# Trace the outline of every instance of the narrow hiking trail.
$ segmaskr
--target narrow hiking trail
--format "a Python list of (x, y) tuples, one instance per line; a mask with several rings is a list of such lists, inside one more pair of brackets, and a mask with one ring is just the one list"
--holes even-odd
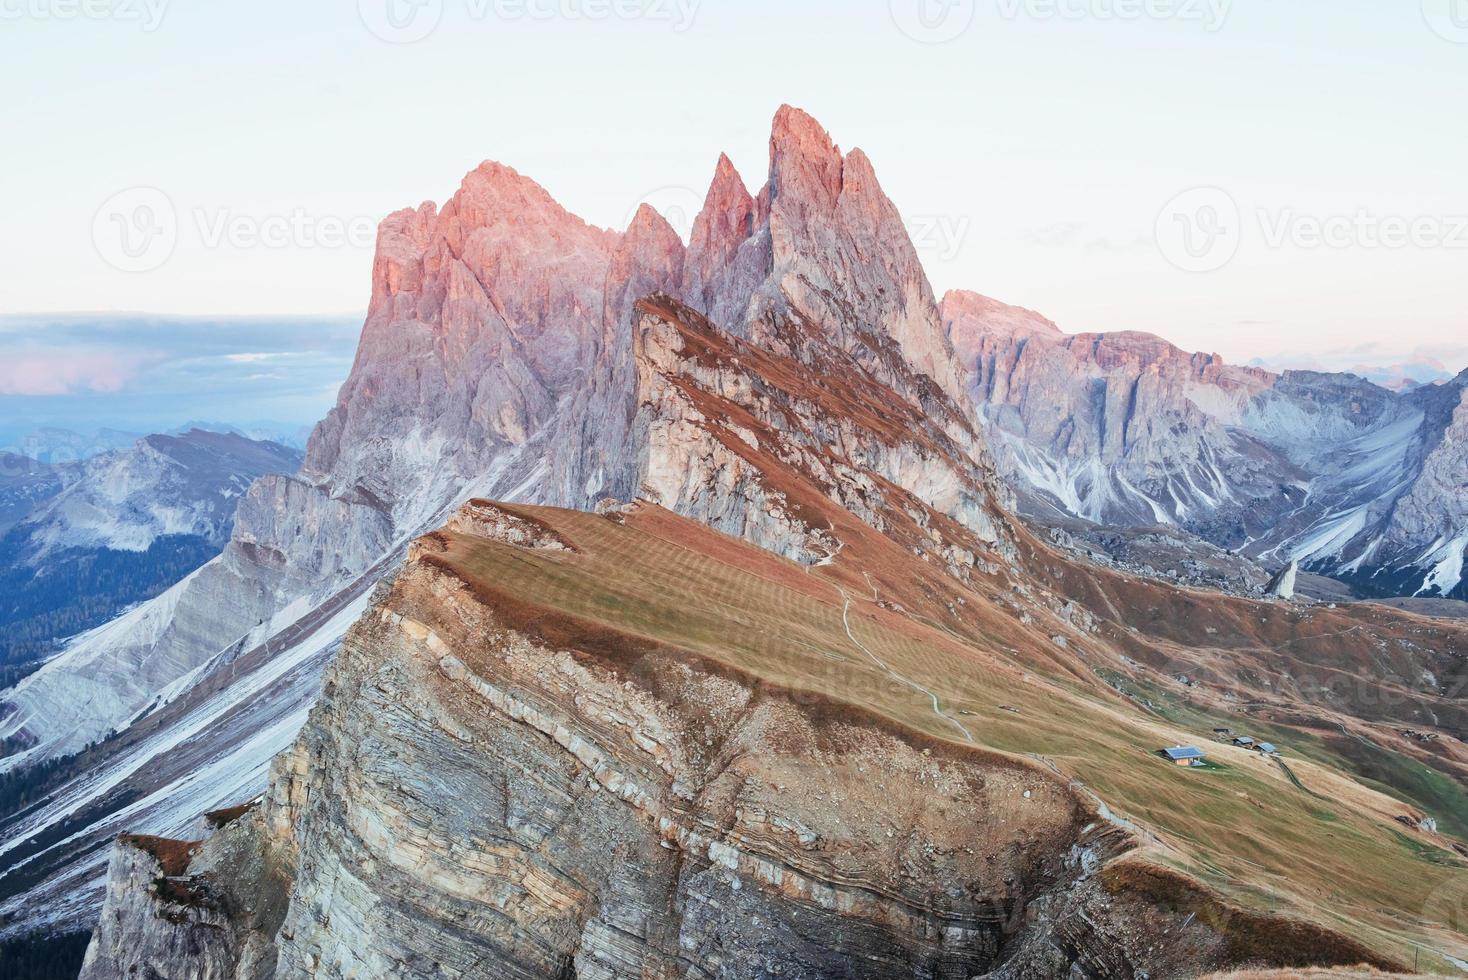
[(864, 653), (868, 658), (895, 680), (929, 697), (936, 715), (956, 728), (968, 742), (974, 743), (975, 739), (966, 727), (942, 710), (940, 700), (937, 694), (895, 671), (856, 638), (850, 626), (849, 615), (851, 604), (851, 598), (841, 586), (832, 583), (841, 595), (844, 603), (842, 615), (844, 628), (851, 643)]
[(1297, 788), (1313, 796), (1318, 795), (1309, 790), (1300, 780), (1290, 767), (1281, 759), (1276, 755), (1271, 758), (1275, 763), (1284, 773), (1290, 782)]

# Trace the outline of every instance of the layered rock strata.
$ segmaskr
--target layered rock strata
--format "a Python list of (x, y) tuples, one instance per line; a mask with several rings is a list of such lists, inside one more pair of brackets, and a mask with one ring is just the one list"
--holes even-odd
[[(422, 541), (389, 594), (356, 625), (329, 673), (323, 696), (295, 747), (276, 763), (269, 792), (258, 805), (196, 850), (185, 844), (186, 867), (164, 867), (168, 846), (125, 840), (113, 859), (113, 884), (82, 980), (121, 980), (154, 969), (159, 975), (232, 978), (717, 978), (1178, 976), (1235, 961), (1252, 942), (1306, 928), (1238, 912), (1233, 920), (1194, 885), (1128, 862), (1134, 839), (1086, 795), (1036, 764), (935, 739), (822, 695), (785, 689), (651, 638), (585, 627), (474, 573), (481, 550), (517, 548), (493, 539), (438, 534)], [(1337, 937), (1340, 962), (1383, 961)], [(1299, 934), (1322, 957), (1319, 934)]]

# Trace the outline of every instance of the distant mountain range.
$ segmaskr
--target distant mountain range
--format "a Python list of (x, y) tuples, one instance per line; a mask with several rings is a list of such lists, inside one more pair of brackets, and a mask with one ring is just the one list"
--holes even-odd
[(292, 470), (299, 465), (301, 453), (276, 443), (255, 441), (239, 435), (192, 429), (180, 435), (152, 435), (77, 462), (51, 465), (23, 457), (6, 456), (0, 487), (0, 651), (0, 664), (18, 664), (49, 653), (60, 639), (106, 622), (128, 605), (154, 597), (215, 556), (229, 539), (237, 504), (253, 481), (265, 474)]
[(1441, 384), (1452, 380), (1457, 374), (1449, 365), (1436, 358), (1419, 357), (1391, 364), (1360, 361), (1351, 365), (1344, 371), (1332, 372), (1306, 358), (1304, 362), (1282, 367), (1273, 363), (1269, 359), (1257, 358), (1249, 362), (1249, 366), (1263, 368), (1282, 373), (1287, 370), (1309, 370), (1325, 373), (1349, 373), (1363, 378), (1382, 387), (1398, 391), (1403, 391), (1424, 385)]
[(1445, 383), (1389, 390), (1356, 375), (1295, 371), (1282, 373), (1225, 364), (1217, 355), (1187, 353), (1152, 335), (1128, 332), (1068, 335), (1039, 314), (970, 293), (954, 292), (943, 299), (944, 319), (1003, 472), (1016, 484), (1023, 512), (1044, 519), (1064, 515), (1112, 527), (1173, 526), (1271, 566), (1297, 561), (1310, 570), (1346, 581), (1364, 595), (1468, 597), (1463, 558), (1468, 547), (1468, 370)]
[[(24, 456), (41, 463), (56, 465), (83, 461), (104, 453), (132, 447), (147, 434), (101, 427), (84, 432), (60, 427), (42, 427), (33, 430), (18, 439), (10, 455)], [(252, 441), (269, 442), (303, 451), (311, 428), (276, 422), (258, 422), (242, 424), (214, 421), (191, 420), (154, 434), (180, 436), (196, 431), (237, 435)]]

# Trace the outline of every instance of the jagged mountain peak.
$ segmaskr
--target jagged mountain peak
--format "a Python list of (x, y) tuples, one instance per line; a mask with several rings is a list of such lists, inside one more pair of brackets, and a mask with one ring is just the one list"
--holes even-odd
[(752, 221), (756, 204), (743, 179), (728, 156), (721, 153), (701, 211), (696, 217), (690, 237), (690, 246), (708, 250), (713, 246), (731, 242), (737, 245), (753, 233)]
[(762, 227), (767, 217), (759, 214), (760, 205), (751, 194), (727, 154), (721, 154), (703, 206), (692, 227), (681, 293), (686, 300), (712, 319), (731, 330), (739, 330), (746, 319), (751, 296), (769, 274), (768, 231)]
[(757, 196), (751, 196), (726, 156), (720, 159), (705, 205), (692, 233), (682, 297), (719, 326), (740, 337), (754, 337), (763, 320), (796, 312), (818, 326), (820, 334), (882, 376), (883, 347), (891, 345), (918, 373), (930, 376), (956, 401), (963, 397), (933, 292), (898, 209), (883, 191), (869, 158), (858, 149), (845, 154), (812, 115), (786, 104), (776, 114), (771, 130), (768, 180)]
[(710, 186), (706, 205), (710, 199), (717, 199), (720, 189), (732, 189), (737, 193), (746, 197), (750, 196), (746, 185), (736, 166), (726, 152), (721, 152), (716, 163), (715, 174)]
[(788, 195), (817, 206), (833, 204), (841, 193), (844, 156), (825, 129), (812, 117), (802, 110), (786, 105), (781, 107), (774, 118), (770, 143), (770, 187), (772, 199), (777, 200)]
[[(510, 216), (522, 222), (537, 216), (544, 216), (585, 230), (602, 238), (614, 237), (615, 233), (596, 228), (563, 207), (553, 195), (534, 179), (505, 164), (493, 160), (484, 162), (466, 174), (458, 190), (445, 206), (445, 211), (455, 210), (466, 223), (472, 225), (486, 224)], [(478, 209), (493, 206), (496, 211)]]
[(624, 238), (663, 238), (668, 232), (677, 238), (677, 232), (662, 214), (649, 204), (643, 203), (638, 208), (624, 233)]
[(520, 251), (609, 253), (620, 236), (615, 232), (594, 227), (564, 208), (542, 185), (504, 164), (488, 160), (466, 174), (456, 192), (440, 208), (432, 201), (390, 214), (379, 226), (374, 301), (419, 288), (421, 280), (412, 275), (418, 264), (428, 260), (431, 274), (451, 259), (473, 264), (485, 258), (484, 242), (517, 242)]

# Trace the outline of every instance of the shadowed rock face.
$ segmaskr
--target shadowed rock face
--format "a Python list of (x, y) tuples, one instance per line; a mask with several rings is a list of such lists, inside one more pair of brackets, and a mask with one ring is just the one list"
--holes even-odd
[(1018, 486), (1023, 510), (1040, 518), (1076, 517), (1115, 526), (1173, 525), (1277, 568), (1297, 559), (1305, 568), (1345, 579), (1371, 595), (1454, 594), (1464, 589), (1463, 556), (1468, 550), (1468, 508), (1460, 491), (1468, 455), (1462, 435), (1468, 374), (1446, 384), (1395, 393), (1352, 375), (1268, 371), (1225, 365), (1217, 355), (1189, 354), (1151, 335), (1131, 332), (1067, 335), (1038, 314), (957, 290), (943, 299), (944, 322), (1003, 470)]

